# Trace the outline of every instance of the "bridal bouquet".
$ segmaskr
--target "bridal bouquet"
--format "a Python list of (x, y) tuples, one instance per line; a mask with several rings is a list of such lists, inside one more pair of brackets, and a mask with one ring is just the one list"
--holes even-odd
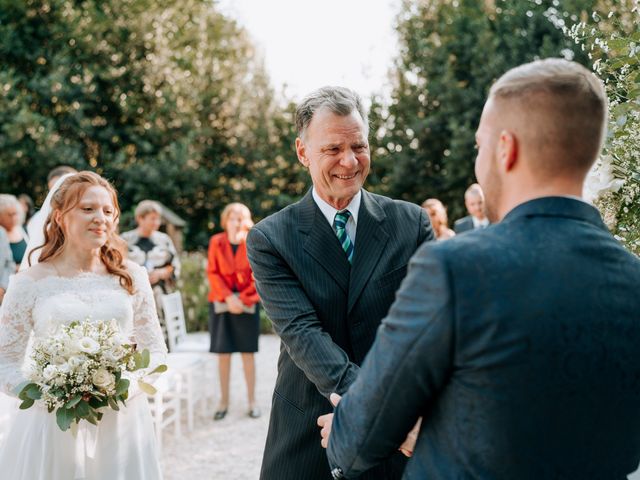
[[(118, 402), (125, 405), (129, 394), (130, 381), (123, 374), (149, 367), (150, 355), (148, 350), (137, 351), (135, 344), (126, 343), (121, 336), (117, 321), (94, 321), (89, 318), (82, 322), (74, 322), (60, 327), (56, 334), (35, 342), (31, 359), (33, 363), (28, 383), (20, 391), (21, 409), (28, 409), (38, 400), (43, 401), (50, 413), (55, 410), (57, 423), (61, 430), (66, 431), (73, 423), (78, 423), (83, 419), (95, 425), (100, 421), (103, 415), (101, 409), (109, 407), (114, 410), (119, 410)], [(150, 395), (156, 392), (152, 385), (138, 379), (139, 388)], [(166, 365), (160, 365), (148, 374), (166, 371)]]

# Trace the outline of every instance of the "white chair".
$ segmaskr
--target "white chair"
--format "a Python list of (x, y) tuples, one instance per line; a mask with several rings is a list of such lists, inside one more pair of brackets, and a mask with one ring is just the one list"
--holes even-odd
[(173, 429), (175, 436), (179, 438), (181, 435), (180, 418), (181, 420), (181, 399), (178, 392), (181, 388), (181, 384), (182, 380), (181, 376), (174, 372), (167, 371), (158, 378), (154, 383), (156, 394), (147, 396), (151, 407), (151, 412), (156, 432), (158, 452), (160, 456), (162, 451), (163, 439), (163, 432), (166, 426), (173, 424)]
[(170, 352), (208, 352), (209, 348), (209, 336), (207, 332), (187, 333), (183, 306), (180, 292), (176, 292), (166, 295), (162, 295), (161, 300), (164, 313), (167, 330), (169, 347)]
[(194, 427), (194, 414), (197, 405), (202, 402), (202, 412), (209, 412), (213, 410), (213, 402), (215, 393), (214, 386), (215, 379), (208, 372), (213, 372), (213, 364), (200, 354), (194, 353), (170, 353), (167, 358), (167, 367), (181, 377), (180, 387), (177, 394), (182, 401), (186, 404), (187, 424), (188, 431), (192, 431)]
[(168, 368), (181, 376), (180, 389), (177, 393), (181, 400), (185, 402), (187, 415), (187, 425), (189, 432), (193, 429), (195, 407), (200, 401), (204, 401), (204, 409), (206, 413), (209, 402), (213, 410), (215, 391), (215, 366), (213, 362), (213, 356), (209, 355), (209, 336), (207, 332), (199, 332), (195, 334), (187, 333), (181, 296), (179, 292), (163, 295), (161, 299), (167, 328), (170, 353), (167, 358)]

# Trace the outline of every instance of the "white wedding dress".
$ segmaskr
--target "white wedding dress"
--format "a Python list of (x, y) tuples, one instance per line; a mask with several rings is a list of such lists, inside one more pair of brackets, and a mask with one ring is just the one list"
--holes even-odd
[[(50, 414), (40, 403), (24, 411), (13, 407), (9, 429), (0, 448), (0, 477), (13, 480), (159, 480), (161, 475), (151, 414), (145, 394), (132, 389), (133, 395), (119, 413), (108, 408), (97, 428), (82, 420), (74, 434), (71, 430), (62, 432), (57, 425), (54, 412)], [(116, 319), (125, 335), (131, 337), (140, 350), (147, 348), (151, 353), (151, 368), (165, 360), (166, 349), (146, 271), (131, 262), (126, 262), (134, 279), (135, 293), (131, 295), (119, 285), (119, 277), (110, 275), (84, 274), (74, 277), (51, 276), (39, 279), (31, 278), (29, 269), (12, 278), (2, 305), (0, 320), (0, 388), (6, 393), (11, 393), (16, 386), (25, 380), (23, 367), (31, 333), (35, 338), (47, 336), (60, 325), (91, 317), (95, 319)]]

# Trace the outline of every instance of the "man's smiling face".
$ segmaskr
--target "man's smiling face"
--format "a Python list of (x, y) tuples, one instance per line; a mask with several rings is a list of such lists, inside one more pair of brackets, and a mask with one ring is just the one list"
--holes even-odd
[(348, 115), (340, 116), (323, 107), (315, 113), (302, 138), (297, 138), (296, 147), (300, 162), (308, 168), (316, 191), (322, 199), (339, 210), (344, 209), (362, 187), (370, 169), (370, 156), (367, 135), (368, 129), (357, 111), (353, 111)]

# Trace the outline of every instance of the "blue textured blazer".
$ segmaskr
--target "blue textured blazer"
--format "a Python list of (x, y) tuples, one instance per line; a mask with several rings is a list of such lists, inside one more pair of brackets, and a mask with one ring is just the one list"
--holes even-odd
[[(320, 442), (316, 418), (333, 410), (327, 398), (331, 392), (344, 393), (357, 376), (360, 365), (373, 342), (379, 325), (393, 302), (395, 293), (406, 273), (409, 260), (423, 241), (434, 239), (427, 215), (419, 206), (373, 194), (363, 190), (358, 219), (353, 265), (350, 265), (334, 231), (314, 201), (310, 191), (298, 202), (266, 218), (251, 229), (247, 239), (248, 255), (255, 276), (257, 288), (266, 311), (282, 341), (268, 433), (260, 478), (283, 480), (326, 480), (330, 477), (328, 460)], [(375, 480), (400, 478), (405, 462), (399, 455), (367, 473), (363, 478)]]
[(424, 417), (413, 457), (409, 460), (403, 479), (623, 479), (637, 468), (640, 457), (640, 260), (622, 247), (607, 230), (595, 208), (579, 200), (562, 197), (548, 197), (529, 201), (513, 209), (501, 223), (442, 242), (423, 245), (410, 262), (409, 271), (356, 379), (336, 410), (328, 452), (332, 467), (339, 467), (349, 479), (393, 453), (417, 419)]

